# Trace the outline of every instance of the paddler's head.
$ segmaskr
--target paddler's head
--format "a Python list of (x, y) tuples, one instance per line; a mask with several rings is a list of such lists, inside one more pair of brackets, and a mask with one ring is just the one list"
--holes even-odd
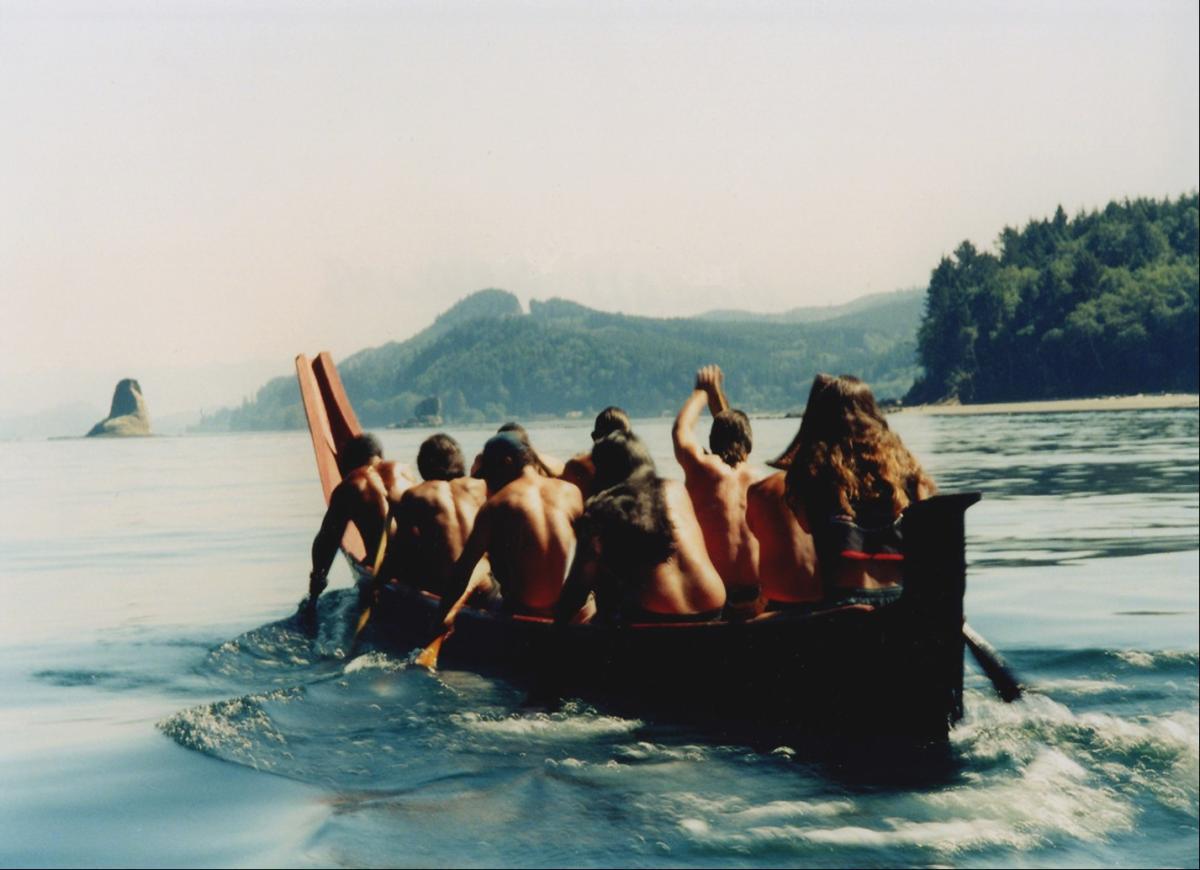
[(814, 379), (797, 437), (785, 458), (789, 460), (785, 486), (786, 498), (798, 515), (804, 510), (810, 518), (840, 514), (855, 518), (858, 504), (890, 504), (896, 517), (913, 499), (936, 488), (890, 426), (866, 383), (854, 376), (818, 374)]
[(544, 477), (556, 477), (544, 463), (533, 446), (527, 430), (520, 424), (514, 421), (509, 421), (500, 426), (497, 431), (498, 435), (508, 434), (514, 436), (529, 451), (529, 461)]
[(376, 437), (368, 433), (364, 433), (353, 437), (343, 444), (337, 458), (339, 469), (344, 477), (355, 469), (372, 464), (383, 457), (382, 446)]
[(495, 493), (521, 475), (525, 468), (534, 461), (533, 451), (516, 433), (509, 431), (494, 436), (486, 442), (481, 457), (480, 467), (474, 476), (486, 480), (489, 492)]
[(720, 412), (714, 417), (710, 432), (709, 442), (711, 451), (721, 458), (729, 467), (735, 467), (747, 459), (752, 449), (752, 435), (749, 417), (743, 412), (736, 409), (729, 409)]
[(851, 375), (834, 376), (822, 373), (814, 378), (797, 439), (803, 445), (822, 443), (829, 444), (853, 442), (871, 444), (878, 440), (879, 433), (888, 431), (887, 421), (868, 385), (858, 378)]
[(600, 412), (595, 419), (593, 430), (590, 437), (595, 442), (614, 432), (620, 432), (632, 435), (632, 426), (628, 414), (621, 408), (614, 406), (609, 406)]
[(641, 441), (631, 434), (615, 431), (597, 440), (593, 446), (592, 458), (595, 469), (593, 485), (597, 493), (623, 482), (642, 471), (654, 475), (655, 465), (649, 452)]
[(465, 476), (465, 463), (459, 444), (450, 436), (444, 433), (437, 433), (424, 441), (420, 446), (417, 460), (418, 470), (425, 481), (437, 480), (448, 481)]

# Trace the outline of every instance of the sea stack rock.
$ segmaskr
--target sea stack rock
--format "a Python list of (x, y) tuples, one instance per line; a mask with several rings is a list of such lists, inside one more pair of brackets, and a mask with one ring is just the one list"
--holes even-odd
[(134, 379), (127, 378), (120, 381), (115, 388), (109, 416), (98, 423), (87, 433), (87, 437), (110, 436), (147, 436), (151, 434), (149, 417), (139, 383)]

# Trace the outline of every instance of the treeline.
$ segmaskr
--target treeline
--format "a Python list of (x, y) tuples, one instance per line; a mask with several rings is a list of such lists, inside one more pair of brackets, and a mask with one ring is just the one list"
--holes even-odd
[(1172, 201), (1147, 199), (1110, 203), (1105, 209), (1068, 217), (1060, 206), (1051, 219), (1032, 221), (1022, 230), (1006, 227), (999, 236), (997, 253), (981, 252), (965, 241), (933, 270), (917, 340), (919, 359), (925, 371), (905, 399), (914, 403), (954, 398), (969, 402), (1198, 390), (1198, 322), (1198, 200), (1195, 192)]
[[(406, 421), (422, 398), (437, 396), (447, 422), (468, 423), (581, 413), (587, 416), (614, 402), (639, 417), (675, 413), (691, 387), (696, 368), (714, 361), (727, 371), (726, 387), (734, 404), (754, 413), (802, 409), (812, 375), (818, 371), (857, 372), (872, 382), (881, 396), (900, 397), (916, 375), (914, 335), (922, 307), (919, 295), (904, 292), (846, 316), (812, 324), (645, 318), (602, 312), (563, 300), (533, 301), (526, 315), (514, 295), (489, 289), (470, 296), (439, 317), (433, 326), (408, 340), (362, 351), (338, 363), (348, 394), (364, 426), (378, 427)], [(301, 428), (304, 424), (294, 377), (281, 377), (267, 384), (253, 400), (205, 419), (204, 429), (243, 429)]]

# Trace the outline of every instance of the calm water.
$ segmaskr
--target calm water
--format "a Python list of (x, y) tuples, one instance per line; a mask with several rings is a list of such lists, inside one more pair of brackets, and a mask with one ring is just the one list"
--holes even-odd
[[(582, 705), (532, 710), (511, 686), (463, 672), (428, 674), (378, 650), (348, 660), (344, 653), (352, 610), (348, 592), (328, 595), (315, 641), (275, 624), (292, 613), (305, 588), (309, 545), (323, 509), (307, 434), (8, 443), (0, 457), (0, 865), (798, 865), (1198, 865), (1198, 420), (1191, 411), (895, 419), (894, 423), (946, 490), (981, 489), (987, 497), (969, 512), (968, 616), (1036, 690), (1015, 706), (999, 703), (977, 671), (968, 669), (967, 720), (954, 731), (946, 769), (902, 781), (883, 766), (863, 773), (806, 746), (735, 746), (669, 725), (614, 717)], [(587, 445), (587, 424), (534, 426), (532, 435), (544, 450), (565, 456)], [(760, 462), (789, 441), (794, 421), (755, 421)], [(639, 425), (664, 469), (671, 469), (668, 424), (658, 420)], [(384, 432), (389, 457), (411, 458), (424, 432)], [(468, 449), (477, 449), (487, 432), (454, 432)], [(331, 585), (348, 587), (349, 572), (339, 563)]]

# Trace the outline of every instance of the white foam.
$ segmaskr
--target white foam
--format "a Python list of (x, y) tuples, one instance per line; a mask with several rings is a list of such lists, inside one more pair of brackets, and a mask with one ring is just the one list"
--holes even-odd
[(774, 801), (761, 806), (751, 808), (737, 812), (733, 817), (746, 823), (782, 820), (821, 818), (829, 818), (852, 813), (855, 809), (855, 804), (848, 800), (829, 800), (817, 801), (792, 800), (788, 801)]
[(927, 791), (866, 793), (853, 798), (837, 795), (751, 804), (740, 796), (687, 792), (661, 796), (647, 809), (674, 819), (681, 836), (706, 846), (751, 853), (766, 848), (846, 846), (871, 849), (912, 848), (929, 852), (927, 862), (951, 861), (959, 853), (993, 848), (1026, 851), (1064, 840), (1096, 843), (1135, 829), (1147, 795), (1196, 818), (1199, 722), (1196, 713), (1176, 713), (1169, 716), (1126, 718), (1099, 713), (1077, 715), (1058, 701), (1035, 694), (1012, 706), (982, 697), (972, 699), (970, 717), (951, 734), (964, 758), (997, 762), (971, 765), (953, 786)]
[(640, 721), (591, 713), (583, 714), (552, 714), (512, 715), (500, 718), (493, 718), (474, 713), (455, 713), (449, 717), (455, 724), (470, 731), (502, 737), (547, 740), (582, 740), (606, 735), (628, 733), (642, 726)]
[(1128, 689), (1125, 685), (1114, 680), (1077, 679), (1064, 678), (1062, 679), (1046, 680), (1035, 683), (1032, 688), (1038, 692), (1077, 696), (1089, 696)]
[(1143, 668), (1151, 668), (1154, 664), (1154, 656), (1148, 652), (1137, 650), (1127, 650), (1114, 652), (1115, 656), (1131, 666)]
[(748, 806), (740, 799), (715, 800), (689, 793), (671, 796), (679, 814), (678, 828), (694, 841), (740, 850), (761, 849), (764, 845), (843, 846), (877, 849), (912, 847), (947, 856), (964, 851), (995, 847), (1026, 850), (1063, 835), (1089, 841), (1100, 840), (1116, 830), (1130, 830), (1136, 813), (1132, 805), (1112, 790), (1092, 783), (1090, 775), (1081, 765), (1056, 750), (1045, 749), (1018, 773), (935, 792), (865, 796), (857, 801), (846, 799), (773, 801), (759, 806)]
[(687, 761), (697, 762), (706, 760), (708, 753), (705, 747), (690, 744), (672, 747), (652, 743), (645, 741), (640, 741), (634, 744), (618, 747), (616, 751), (620, 757), (630, 760), (650, 762), (657, 761), (664, 762)]
[(1053, 747), (1109, 782), (1128, 782), (1147, 792), (1165, 805), (1196, 816), (1200, 746), (1200, 718), (1196, 713), (1179, 711), (1167, 716), (1126, 718), (1107, 713), (1091, 712), (1078, 715), (1047, 697), (1031, 693), (1021, 702), (1008, 705), (989, 699), (974, 699), (970, 706), (972, 713), (951, 736), (965, 756), (984, 759), (1008, 758), (1020, 765), (1030, 765), (1046, 747)]
[(1200, 659), (1200, 653), (1194, 650), (1163, 650), (1157, 651), (1131, 650), (1113, 651), (1112, 655), (1131, 666), (1141, 668), (1151, 668), (1160, 664), (1190, 664), (1195, 665)]
[(980, 783), (920, 796), (920, 801), (939, 815), (952, 814), (1002, 827), (1022, 836), (1031, 835), (1037, 838), (1064, 834), (1085, 841), (1099, 841), (1114, 831), (1131, 829), (1137, 812), (1131, 802), (1096, 780), (1081, 764), (1057, 749), (1041, 747), (1030, 761), (1019, 770), (1016, 777), (1004, 776)]
[(888, 820), (895, 827), (878, 829), (861, 826), (846, 826), (825, 829), (801, 828), (791, 826), (754, 828), (748, 832), (749, 838), (759, 842), (800, 842), (818, 845), (832, 845), (886, 849), (900, 846), (919, 847), (942, 853), (953, 853), (971, 849), (1000, 846), (1021, 850), (1032, 848), (1040, 842), (1039, 836), (1015, 831), (999, 823), (974, 818), (942, 822), (900, 822)]
[(398, 661), (389, 657), (384, 653), (375, 651), (358, 656), (346, 664), (343, 669), (343, 674), (351, 674), (369, 670), (378, 670), (386, 672), (397, 672), (407, 669), (407, 661)]

